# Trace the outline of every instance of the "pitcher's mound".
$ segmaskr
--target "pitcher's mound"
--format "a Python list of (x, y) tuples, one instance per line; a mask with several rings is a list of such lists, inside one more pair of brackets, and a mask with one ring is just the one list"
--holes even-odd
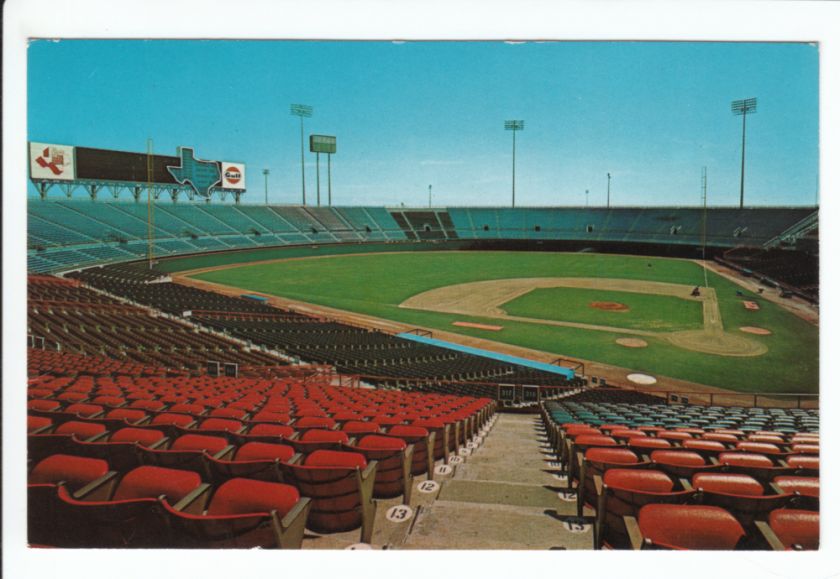
[(596, 301), (589, 304), (591, 308), (603, 310), (608, 311), (629, 311), (629, 307), (624, 304), (616, 302), (610, 302)]
[(748, 326), (743, 327), (739, 327), (740, 331), (751, 334), (760, 335), (771, 335), (772, 331), (764, 328)]
[(648, 346), (648, 344), (645, 340), (637, 338), (620, 338), (616, 340), (617, 344), (627, 347), (632, 348), (644, 348)]

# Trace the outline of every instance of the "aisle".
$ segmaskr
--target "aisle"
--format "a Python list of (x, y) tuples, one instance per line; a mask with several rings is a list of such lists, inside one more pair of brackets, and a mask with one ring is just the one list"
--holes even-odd
[(495, 425), (482, 446), (457, 467), (454, 477), (444, 482), (437, 500), (417, 514), (417, 519), (401, 548), (416, 549), (592, 549), (591, 525), (580, 526), (575, 518), (575, 502), (562, 500), (558, 494), (565, 488), (565, 479), (557, 479), (553, 473), (552, 457), (545, 448), (539, 417), (535, 415), (499, 414)]

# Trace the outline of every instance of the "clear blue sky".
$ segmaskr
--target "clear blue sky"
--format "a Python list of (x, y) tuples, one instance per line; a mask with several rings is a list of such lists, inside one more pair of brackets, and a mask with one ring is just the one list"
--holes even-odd
[[(504, 119), (525, 119), (525, 130), (517, 135), (517, 203), (523, 205), (583, 205), (587, 188), (591, 206), (606, 203), (606, 172), (611, 172), (613, 205), (700, 204), (700, 167), (708, 166), (710, 205), (737, 204), (740, 174), (741, 120), (730, 113), (731, 99), (758, 98), (758, 113), (748, 117), (746, 203), (753, 205), (813, 205), (818, 171), (818, 50), (815, 45), (780, 43), (561, 42), (512, 44), (493, 42), (127, 41), (35, 41), (29, 46), (28, 129), (30, 140), (144, 152), (147, 138), (154, 138), (156, 154), (174, 154), (178, 145), (194, 146), (198, 157), (247, 163), (247, 203), (264, 201), (262, 168), (270, 168), (270, 202), (295, 204), (300, 198), (300, 141), (298, 119), (289, 115), (290, 102), (313, 105), (314, 117), (306, 120), (306, 132), (338, 135), (338, 153), (333, 158), (333, 200), (337, 205), (423, 205), (431, 183), (435, 205), (507, 205), (511, 194), (511, 133), (503, 130)], [(314, 202), (315, 158), (307, 152), (307, 195)], [(322, 158), (322, 197), (326, 196), (326, 159)]]

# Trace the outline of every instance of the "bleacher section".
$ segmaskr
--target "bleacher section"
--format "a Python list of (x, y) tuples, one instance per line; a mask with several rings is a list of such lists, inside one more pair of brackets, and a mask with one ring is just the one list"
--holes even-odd
[[(157, 203), (154, 212), (155, 253), (159, 256), (295, 244), (379, 241), (440, 241), (453, 239), (582, 241), (596, 243), (636, 243), (697, 246), (705, 240), (710, 247), (725, 248), (740, 246), (758, 247), (799, 223), (811, 220), (812, 208), (752, 208), (744, 210), (725, 208), (709, 209), (704, 225), (703, 211), (691, 208), (528, 208), (514, 209), (496, 208), (404, 209), (229, 205)], [(29, 201), (28, 246), (32, 264), (39, 272), (60, 271), (87, 265), (123, 261), (147, 253), (147, 206), (141, 203), (70, 200)]]
[[(699, 208), (638, 208), (530, 208), (512, 209), (490, 208), (449, 208), (448, 213), (460, 238), (496, 239), (535, 239), (653, 243), (692, 245), (700, 245), (703, 241), (704, 211)], [(708, 246), (731, 247), (738, 245), (758, 246), (816, 211), (812, 208), (799, 207), (785, 208), (756, 207), (743, 210), (732, 208), (709, 208), (705, 218), (705, 240)]]
[[(28, 335), (44, 339), (44, 348), (54, 351), (103, 356), (127, 362), (197, 371), (201, 370), (209, 360), (246, 365), (280, 365), (284, 363), (278, 357), (247, 349), (235, 342), (206, 332), (199, 332), (196, 328), (170, 316), (151, 315), (147, 310), (125, 304), (102, 294), (77, 285), (69, 285), (53, 278), (30, 277), (28, 288)], [(145, 287), (158, 287), (164, 284), (141, 284)]]
[(815, 303), (819, 301), (819, 255), (817, 251), (803, 251), (778, 247), (766, 249), (760, 248), (737, 248), (727, 251), (719, 261), (763, 282), (765, 285), (778, 286)]
[(577, 501), (578, 517), (592, 512), (594, 548), (739, 549), (816, 549), (819, 543), (819, 417), (814, 409), (734, 408), (666, 404), (646, 394), (599, 387), (561, 400), (545, 402), (541, 410), (546, 436), (566, 481), (566, 493)]
[(359, 543), (386, 545), (400, 542), (411, 531), (408, 524), (398, 525), (385, 519), (391, 507), (417, 508), (434, 500), (434, 495), (411, 492), (415, 484), (443, 476), (434, 471), (468, 445), (476, 449), (495, 412), (492, 400), (471, 397), (336, 387), (294, 374), (273, 379), (179, 376), (114, 372), (107, 366), (97, 373), (89, 363), (83, 376), (54, 366), (31, 377), (28, 389), (28, 538), (31, 545), (55, 547), (114, 548), (343, 548)]
[(72, 279), (77, 279), (107, 292), (176, 316), (189, 312), (191, 321), (255, 345), (312, 363), (328, 364), (346, 373), (366, 376), (369, 382), (384, 384), (395, 384), (409, 380), (457, 382), (484, 381), (525, 383), (534, 385), (572, 387), (570, 375), (521, 366), (511, 362), (452, 350), (378, 332), (282, 310), (248, 299), (230, 297), (174, 283), (145, 283), (156, 278), (144, 268), (128, 265), (113, 265), (70, 274)]

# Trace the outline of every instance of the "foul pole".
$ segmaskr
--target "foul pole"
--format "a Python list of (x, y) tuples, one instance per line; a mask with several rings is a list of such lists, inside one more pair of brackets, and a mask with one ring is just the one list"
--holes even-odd
[(148, 257), (149, 269), (153, 269), (154, 259), (154, 212), (153, 189), (153, 173), (154, 169), (153, 146), (153, 141), (150, 137), (147, 141), (147, 226), (148, 248), (147, 247)]

